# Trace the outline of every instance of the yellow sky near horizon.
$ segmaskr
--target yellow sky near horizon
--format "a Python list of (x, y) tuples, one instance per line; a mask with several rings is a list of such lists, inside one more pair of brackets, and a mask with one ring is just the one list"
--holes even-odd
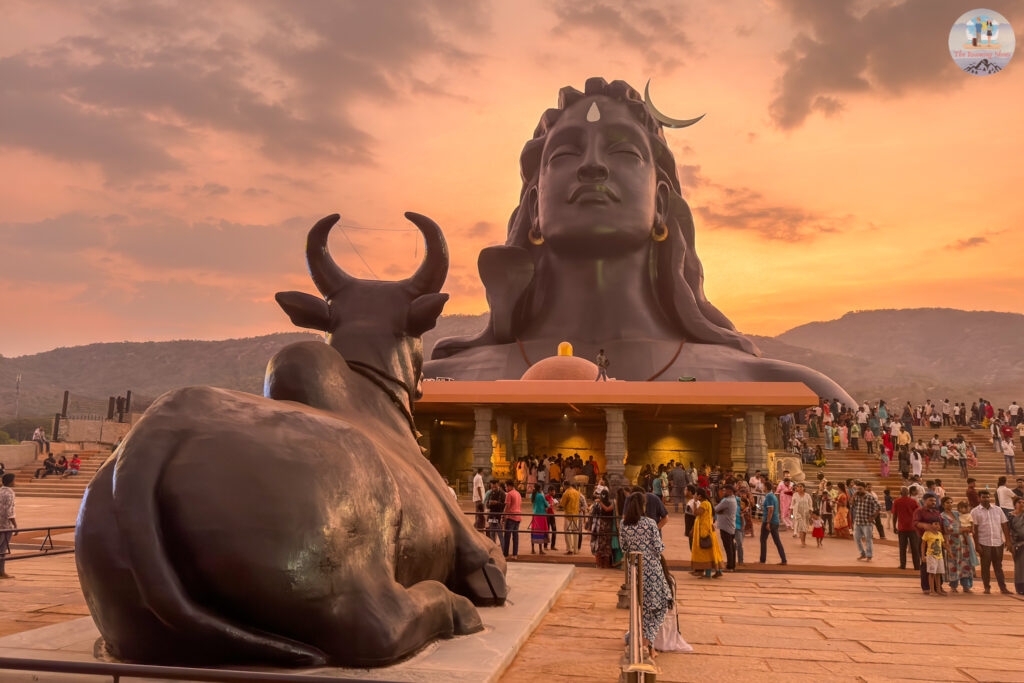
[[(280, 289), (312, 290), (303, 261), (304, 234), (315, 218), (338, 211), (348, 225), (399, 230), (333, 233), (330, 246), (338, 262), (357, 276), (397, 279), (412, 271), (422, 250), (402, 211), (427, 213), (445, 229), (452, 254), (448, 314), (486, 311), (475, 262), (480, 248), (501, 243), (520, 188), (518, 156), (544, 109), (555, 105), (558, 89), (599, 75), (641, 88), (649, 77), (658, 107), (678, 118), (707, 114), (694, 128), (667, 132), (696, 221), (696, 238), (710, 300), (744, 332), (771, 335), (809, 321), (835, 318), (850, 310), (931, 306), (1024, 312), (1022, 160), (1024, 135), (1018, 123), (1024, 92), (1023, 56), (995, 76), (980, 78), (959, 72), (945, 48), (949, 28), (965, 7), (947, 0), (816, 4), (795, 0), (680, 5), (668, 2), (609, 3), (407, 3), (407, 17), (393, 17), (364, 3), (234, 4), (220, 13), (188, 3), (159, 3), (149, 8), (108, 0), (91, 9), (55, 3), (15, 2), (0, 35), (0, 150), (0, 243), (8, 248), (0, 278), (0, 303), (9, 322), (0, 338), (0, 353), (8, 356), (97, 341), (246, 336), (290, 329), (271, 297)], [(1024, 27), (1020, 1), (1000, 10)]]

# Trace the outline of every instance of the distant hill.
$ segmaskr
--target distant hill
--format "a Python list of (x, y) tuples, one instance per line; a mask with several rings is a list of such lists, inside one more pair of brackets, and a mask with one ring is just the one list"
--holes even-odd
[[(971, 401), (983, 396), (1000, 406), (1024, 397), (1024, 316), (1017, 314), (936, 309), (857, 311), (832, 321), (807, 323), (775, 337), (754, 337), (766, 356), (810, 366), (835, 379), (859, 400), (922, 401), (926, 398)], [(0, 423), (14, 415), (14, 376), (22, 373), (21, 416), (51, 415), (59, 410), (64, 389), (72, 391), (71, 412), (105, 412), (107, 397), (132, 390), (137, 408), (142, 408), (165, 391), (180, 386), (206, 384), (261, 394), (264, 371), (268, 360), (281, 347), (297, 341), (322, 338), (303, 331), (220, 341), (187, 341), (91, 344), (13, 358), (0, 358)], [(484, 327), (486, 315), (443, 315), (436, 328), (423, 336), (426, 357), (440, 337), (474, 335)]]
[[(776, 339), (787, 344), (823, 353), (841, 354), (893, 369), (892, 377), (902, 384), (905, 377), (928, 378), (932, 388), (926, 397), (974, 400), (982, 396), (1000, 405), (1022, 398), (1024, 381), (1024, 314), (932, 308), (915, 309), (862, 311), (848, 313), (837, 320), (804, 324), (779, 335)], [(863, 380), (882, 378), (873, 372), (864, 372)]]
[(50, 415), (59, 411), (64, 390), (71, 391), (71, 413), (104, 413), (108, 396), (123, 395), (127, 389), (133, 391), (133, 401), (136, 406), (143, 407), (169, 389), (188, 385), (206, 384), (261, 394), (265, 367), (272, 354), (285, 345), (301, 340), (321, 338), (311, 333), (295, 332), (221, 341), (192, 341), (102, 343), (56, 349), (38, 354), (13, 358), (0, 358), (0, 417), (14, 416), (15, 375), (22, 373), (20, 415)]

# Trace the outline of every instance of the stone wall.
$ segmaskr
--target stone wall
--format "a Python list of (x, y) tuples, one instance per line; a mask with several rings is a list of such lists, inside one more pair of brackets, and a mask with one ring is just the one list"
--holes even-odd
[(69, 418), (65, 418), (61, 420), (60, 435), (63, 441), (82, 442), (94, 442), (104, 444), (113, 444), (128, 433), (131, 424), (104, 420), (84, 420)]
[(4, 463), (6, 471), (12, 471), (36, 460), (38, 445), (34, 442), (24, 442), (17, 445), (0, 445), (0, 462)]

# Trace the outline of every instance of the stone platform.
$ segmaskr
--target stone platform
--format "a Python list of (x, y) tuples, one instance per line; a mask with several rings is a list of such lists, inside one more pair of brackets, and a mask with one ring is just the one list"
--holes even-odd
[[(321, 668), (301, 670), (301, 673), (322, 676), (326, 679), (377, 679), (391, 681), (461, 681), (476, 683), (497, 681), (569, 582), (574, 572), (574, 567), (566, 565), (521, 564), (511, 564), (508, 570), (510, 593), (506, 606), (479, 609), (486, 629), (479, 633), (433, 643), (411, 658), (393, 666), (376, 669)], [(94, 646), (99, 634), (89, 616), (0, 638), (0, 656), (75, 661), (96, 661), (93, 656)], [(109, 677), (75, 677), (59, 674), (3, 671), (0, 675), (2, 681), (109, 681)]]

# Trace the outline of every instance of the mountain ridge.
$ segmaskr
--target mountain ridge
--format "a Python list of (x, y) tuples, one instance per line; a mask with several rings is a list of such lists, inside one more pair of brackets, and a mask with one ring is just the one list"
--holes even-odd
[[(766, 357), (807, 365), (837, 380), (855, 399), (923, 402), (926, 398), (971, 401), (983, 396), (1000, 406), (1021, 398), (1024, 381), (1024, 315), (993, 311), (967, 311), (945, 308), (853, 310), (834, 320), (804, 323), (773, 337), (750, 335), (761, 347)], [(132, 390), (136, 408), (141, 408), (166, 391), (179, 386), (206, 384), (261, 394), (265, 365), (279, 348), (297, 341), (322, 339), (322, 335), (294, 330), (255, 337), (213, 341), (119, 342), (56, 348), (48, 351), (11, 358), (0, 357), (0, 421), (14, 416), (14, 376), (21, 374), (21, 416), (46, 416), (59, 411), (64, 389), (71, 392), (71, 413), (105, 414), (107, 397)], [(474, 335), (486, 325), (487, 314), (442, 316), (436, 328), (424, 335), (425, 357), (441, 337)]]

